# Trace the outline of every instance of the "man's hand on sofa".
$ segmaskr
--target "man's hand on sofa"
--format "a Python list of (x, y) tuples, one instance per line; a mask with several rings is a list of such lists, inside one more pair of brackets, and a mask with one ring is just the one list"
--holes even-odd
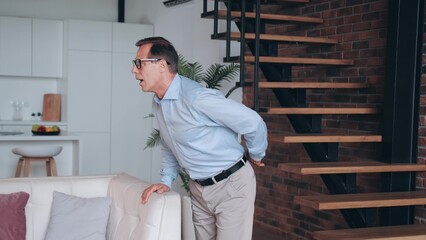
[(145, 204), (148, 200), (150, 196), (153, 192), (156, 192), (160, 194), (164, 192), (166, 192), (170, 191), (170, 189), (167, 185), (159, 183), (158, 184), (154, 184), (144, 190), (142, 194), (141, 199), (142, 204)]

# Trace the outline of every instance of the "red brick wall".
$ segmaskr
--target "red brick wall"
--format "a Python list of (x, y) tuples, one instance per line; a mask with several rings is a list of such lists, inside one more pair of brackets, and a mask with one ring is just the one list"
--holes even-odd
[[(383, 100), (383, 85), (385, 76), (387, 0), (353, 0), (349, 1), (333, 0), (312, 0), (310, 3), (289, 9), (268, 6), (263, 8), (263, 12), (271, 12), (301, 16), (305, 15), (324, 18), (324, 24), (309, 24), (303, 25), (269, 24), (265, 27), (268, 33), (337, 38), (340, 44), (332, 46), (305, 44), (279, 44), (279, 56), (291, 56), (348, 59), (354, 59), (354, 66), (338, 67), (293, 67), (292, 77), (294, 81), (349, 82), (365, 82), (371, 84), (368, 89), (356, 90), (352, 89), (342, 90), (331, 89), (323, 90), (307, 90), (308, 106), (325, 107), (381, 107)], [(311, 161), (301, 144), (285, 144), (270, 142), (265, 162), (265, 168), (256, 168), (258, 187), (255, 216), (255, 226), (263, 227), (285, 239), (312, 239), (311, 231), (326, 229), (348, 228), (339, 211), (319, 211), (296, 204), (293, 200), (295, 196), (328, 193), (320, 177), (316, 176), (302, 176), (280, 171), (277, 166), (281, 163)], [(354, 133), (381, 133), (381, 114), (377, 115), (355, 115), (323, 116), (322, 125), (323, 132)], [(380, 160), (381, 152), (380, 143), (347, 143), (339, 145), (339, 161), (356, 160)], [(425, 163), (426, 159), (426, 86), (426, 77), (422, 77), (421, 111), (419, 133), (419, 162)], [(294, 132), (286, 116), (263, 116), (267, 124), (270, 133), (290, 133)], [(359, 174), (357, 178), (357, 191), (362, 192), (370, 192), (379, 190), (378, 174)], [(280, 105), (271, 90), (260, 90), (260, 107), (276, 107)], [(423, 206), (416, 208), (417, 222), (426, 222), (426, 210)], [(244, 90), (244, 102), (248, 105), (252, 106), (252, 89), (247, 86)], [(426, 185), (426, 173), (418, 174), (417, 181), (418, 188), (424, 189)], [(253, 67), (246, 67), (246, 81), (253, 79)]]

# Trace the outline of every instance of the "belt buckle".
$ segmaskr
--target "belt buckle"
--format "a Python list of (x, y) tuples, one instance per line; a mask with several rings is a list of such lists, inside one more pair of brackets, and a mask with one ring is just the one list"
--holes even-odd
[(216, 184), (218, 181), (214, 178), (218, 175), (211, 177), (211, 178), (213, 182), (213, 184)]

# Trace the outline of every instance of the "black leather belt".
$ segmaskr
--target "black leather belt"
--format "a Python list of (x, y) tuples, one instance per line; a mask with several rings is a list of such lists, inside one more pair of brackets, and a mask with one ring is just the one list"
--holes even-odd
[(244, 158), (242, 159), (241, 159), (235, 164), (229, 168), (223, 171), (215, 176), (212, 177), (204, 180), (194, 180), (194, 181), (202, 186), (207, 186), (212, 185), (223, 180), (227, 178), (242, 167), (243, 166), (244, 166), (247, 160)]

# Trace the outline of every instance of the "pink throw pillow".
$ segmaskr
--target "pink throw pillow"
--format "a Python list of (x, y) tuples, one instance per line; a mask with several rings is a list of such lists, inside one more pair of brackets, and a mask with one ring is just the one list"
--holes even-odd
[(15, 192), (17, 193), (5, 194), (0, 194), (0, 239), (5, 240), (25, 240), (26, 234), (26, 226), (25, 207), (29, 198), (29, 194), (25, 192)]

